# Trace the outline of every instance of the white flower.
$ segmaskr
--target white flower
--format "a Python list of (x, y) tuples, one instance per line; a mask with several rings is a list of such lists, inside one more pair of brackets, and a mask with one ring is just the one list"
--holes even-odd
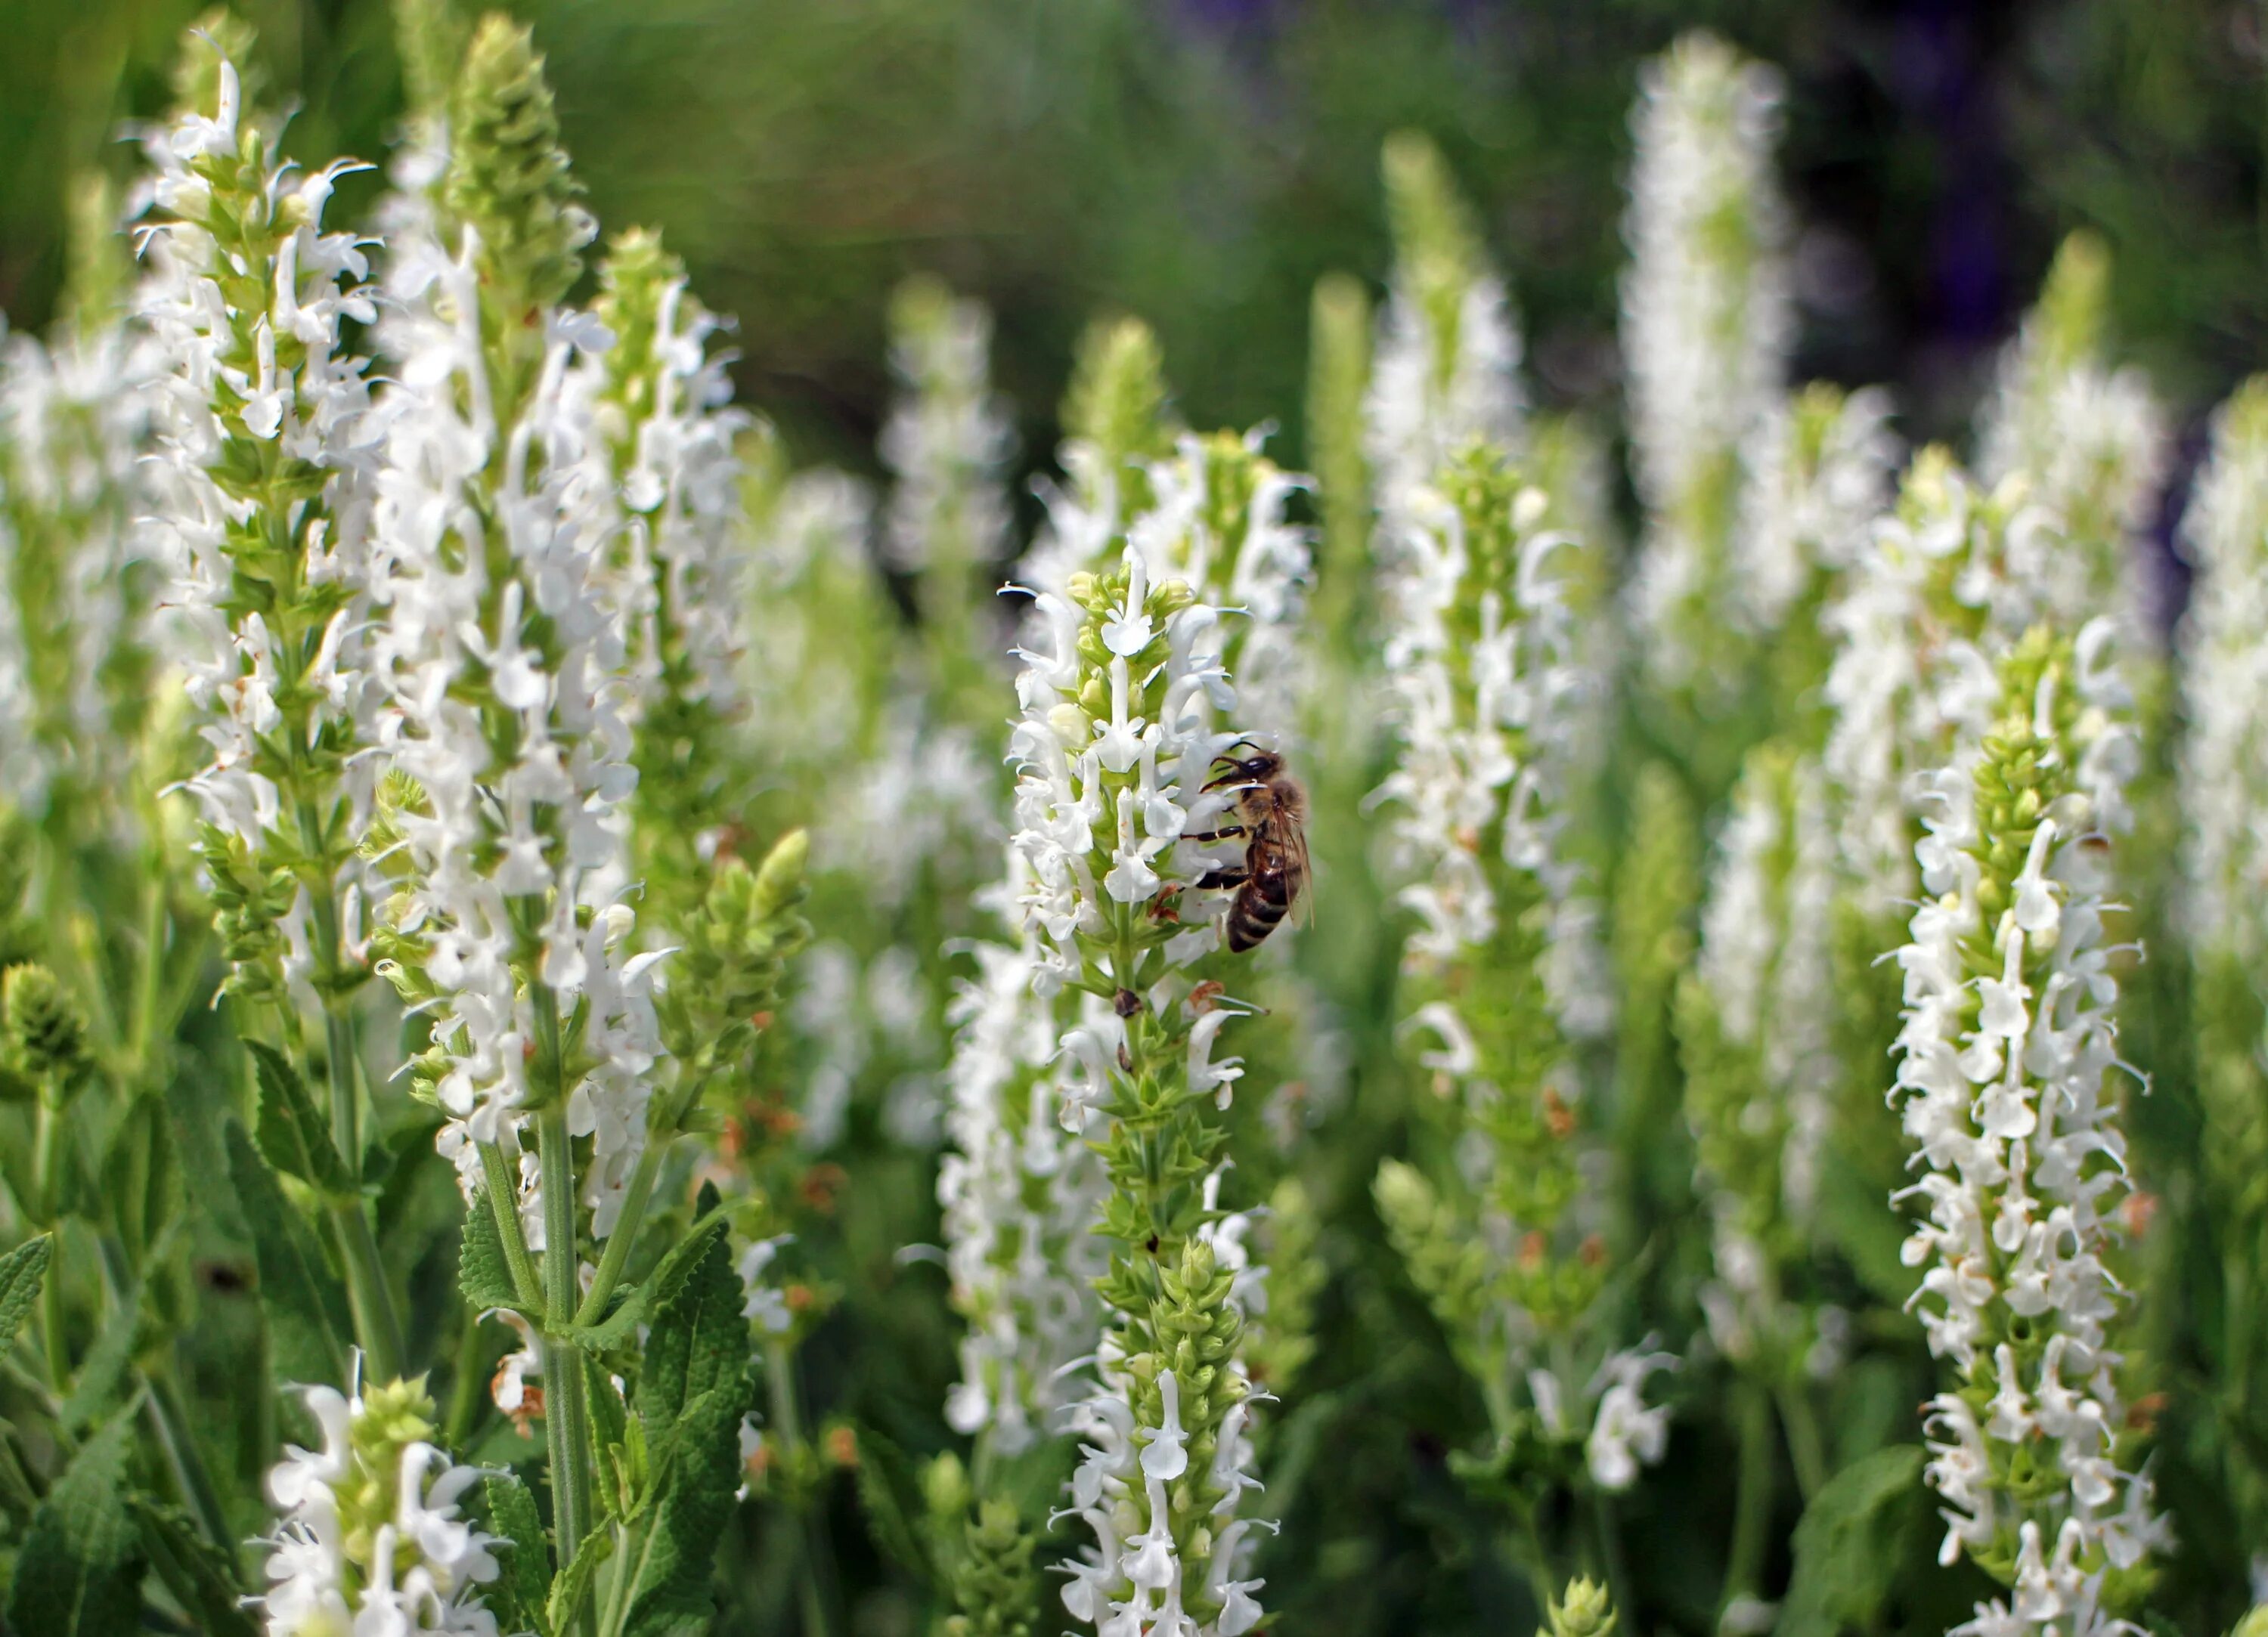
[(269, 1495), (281, 1512), (264, 1569), (269, 1587), (256, 1603), (269, 1637), (414, 1637), (417, 1633), (445, 1633), (451, 1637), (498, 1637), (495, 1618), (482, 1604), (480, 1589), (500, 1576), (496, 1539), (460, 1516), (460, 1497), (485, 1474), (458, 1464), (416, 1433), (431, 1412), (417, 1389), (397, 1384), (376, 1391), (385, 1402), (366, 1422), (364, 1396), (349, 1398), (325, 1386), (306, 1389), (305, 1402), (323, 1433), (323, 1449), (313, 1452), (292, 1445), (269, 1477)]
[[(142, 560), (151, 552), (145, 473), (140, 469), (154, 406), (151, 377), (161, 363), (154, 346), (106, 315), (80, 315), (75, 323), (58, 327), (47, 345), (22, 334), (0, 343), (0, 579), (12, 593), (0, 598), (0, 770), (14, 805), (34, 817), (44, 812), (60, 781), (69, 798), (117, 789), (127, 776), (132, 734), (148, 704), (136, 673), (154, 635)], [(105, 801), (85, 804), (85, 822), (114, 830), (129, 804)]]
[(2107, 610), (2117, 610), (2126, 642), (2137, 647), (2151, 640), (2159, 623), (2135, 541), (2148, 520), (2170, 452), (2163, 413), (2139, 370), (2111, 370), (2102, 356), (2108, 317), (2108, 260), (2099, 243), (2084, 234), (2065, 241), (2040, 298), (2001, 358), (1994, 389), (1982, 415), (1979, 471), (1989, 484), (2021, 474), (2039, 505), (2063, 522), (2071, 547), (2051, 561), (2041, 583), (2044, 614), (2070, 628)]
[(993, 333), (990, 315), (979, 302), (953, 297), (929, 281), (917, 280), (901, 290), (894, 305), (891, 363), (902, 392), (881, 433), (879, 452), (896, 479), (882, 535), (886, 559), (898, 570), (961, 576), (999, 562), (1007, 546), (1010, 521), (1001, 480), (1016, 443), (1006, 405), (990, 391), (988, 358)]
[[(1633, 591), (1637, 620), (1648, 635), (1645, 664), (1671, 685), (1698, 681), (1712, 623), (1725, 617), (1734, 570), (1727, 501), (1739, 493), (1741, 453), (1778, 405), (1792, 323), (1784, 254), (1786, 215), (1771, 173), (1782, 93), (1778, 76), (1707, 33), (1688, 33), (1644, 70), (1641, 99), (1632, 117), (1636, 151), (1624, 233), (1632, 255), (1622, 285), (1623, 342), (1637, 484), (1649, 522)], [(1768, 612), (1776, 597), (1768, 564), (1747, 599), (1758, 613)]]
[[(2111, 1432), (2124, 1423), (2110, 1325), (2123, 1304), (2104, 1257), (2117, 1232), (2112, 1209), (2124, 1187), (2125, 1141), (2109, 1077), (2117, 1068), (2116, 983), (2103, 966), (2101, 848), (2125, 811), (2116, 790), (2087, 779), (2095, 745), (2132, 730), (2083, 696), (2115, 694), (2067, 643), (2034, 636), (2003, 661), (2008, 690), (1995, 736), (1940, 775), (1920, 859), (1929, 899), (1913, 914), (1911, 942), (1899, 951), (1906, 1002), (1895, 1094), (1921, 1174), (1909, 1191), (1926, 1212), (1904, 1248), (1904, 1261), (1925, 1271), (1914, 1300), (1933, 1353), (1951, 1362), (1966, 1384), (1991, 1389), (1982, 1425), (1962, 1397), (1943, 1393), (1931, 1406), (1929, 1479), (1945, 1501), (1945, 1556), (2021, 1545), (2014, 1617), (2048, 1625), (2092, 1606), (2085, 1584), (2113, 1554), (2131, 1564), (2161, 1533), (2150, 1517), (2147, 1478), (2118, 1469)], [(2010, 834), (1982, 833), (1977, 789), (2018, 780), (2028, 810), (2041, 812), (2017, 867), (2005, 862)], [(2061, 1473), (2062, 1484), (2040, 1499), (2009, 1481), (2014, 1463)], [(2058, 1540), (2052, 1562), (2040, 1550), (2050, 1532)], [(2006, 905), (1989, 921), (1980, 901)]]
[(2268, 961), (2268, 387), (2256, 380), (2224, 406), (2215, 418), (2211, 458), (2200, 475), (2183, 528), (2197, 577), (2181, 635), (2182, 693), (2190, 730), (2181, 746), (2181, 804), (2187, 821), (2183, 863), (2186, 888), (2183, 907), (2199, 960), (2226, 959), (2257, 973)]
[(1667, 1448), (1668, 1407), (1645, 1404), (1643, 1386), (1652, 1374), (1677, 1368), (1674, 1355), (1637, 1349), (1616, 1352), (1608, 1358), (1589, 1389), (1597, 1402), (1584, 1450), (1591, 1479), (1609, 1494), (1625, 1489), (1634, 1483), (1642, 1466), (1659, 1462)]

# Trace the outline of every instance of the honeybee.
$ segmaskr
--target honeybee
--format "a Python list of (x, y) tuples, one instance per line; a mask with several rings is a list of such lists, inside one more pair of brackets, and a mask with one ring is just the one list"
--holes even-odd
[(1214, 764), (1226, 769), (1203, 787), (1207, 790), (1233, 790), (1237, 823), (1190, 839), (1201, 841), (1241, 836), (1247, 841), (1242, 864), (1210, 870), (1196, 883), (1199, 888), (1235, 888), (1227, 915), (1227, 948), (1235, 954), (1248, 951), (1265, 940), (1292, 909), (1307, 884), (1311, 866), (1304, 829), (1307, 802), (1303, 789), (1286, 771), (1284, 757), (1273, 752), (1259, 751), (1242, 758), (1226, 754)]

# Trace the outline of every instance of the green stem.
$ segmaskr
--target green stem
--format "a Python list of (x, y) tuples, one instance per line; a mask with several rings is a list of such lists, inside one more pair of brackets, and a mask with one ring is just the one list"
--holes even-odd
[(361, 1200), (337, 1200), (329, 1207), (345, 1272), (350, 1312), (364, 1357), (366, 1379), (382, 1384), (401, 1377), (406, 1358), (405, 1347), (376, 1239)]
[(460, 1325), (453, 1373), (450, 1401), (443, 1432), (445, 1448), (460, 1450), (468, 1446), (482, 1394), (486, 1373), (483, 1369), (487, 1353), (480, 1318), (468, 1304), (460, 1304)]
[[(562, 1573), (572, 1562), (592, 1525), (592, 1497), (588, 1416), (581, 1348), (551, 1332), (548, 1320), (541, 1347), (545, 1391), (545, 1418), (553, 1494), (556, 1559)], [(554, 1095), (536, 1115), (546, 1238), (542, 1261), (546, 1314), (563, 1317), (575, 1310), (578, 1267), (574, 1165), (563, 1087), (554, 1087)], [(534, 991), (540, 1053), (556, 1073), (559, 1058), (556, 1007), (549, 988), (538, 985)], [(592, 1631), (592, 1612), (586, 1606), (577, 1621), (578, 1631)]]
[(1782, 1384), (1776, 1391), (1779, 1413), (1800, 1495), (1807, 1505), (1830, 1475), (1823, 1435), (1813, 1405), (1801, 1383)]
[(66, 1138), (63, 1112), (50, 1086), (42, 1083), (39, 1093), (34, 1136), (33, 1188), (50, 1240), (48, 1262), (40, 1287), (41, 1332), (50, 1384), (59, 1396), (68, 1392), (70, 1372), (65, 1326), (67, 1317), (63, 1278), (64, 1245), (58, 1198), (63, 1145)]
[(1772, 1415), (1770, 1397), (1759, 1384), (1744, 1381), (1739, 1389), (1740, 1445), (1734, 1525), (1719, 1612), (1738, 1598), (1756, 1594), (1773, 1505), (1773, 1460)]
[(20, 1523), (27, 1521), (36, 1509), (41, 1496), (16, 1452), (12, 1432), (0, 1434), (0, 1505)]
[[(805, 1557), (805, 1573), (798, 1578), (802, 1610), (802, 1637), (833, 1637), (837, 1626), (833, 1616), (833, 1563), (825, 1532), (823, 1509), (806, 1497), (796, 1497)], [(765, 1370), (770, 1413), (792, 1458), (799, 1461), (805, 1447), (799, 1401), (792, 1350), (783, 1342), (773, 1341), (767, 1346)]]
[(578, 1325), (594, 1325), (604, 1312), (606, 1304), (618, 1283), (644, 1216), (668, 1144), (668, 1134), (651, 1129), (629, 1184), (615, 1228), (605, 1246), (592, 1284), (574, 1318)]
[(499, 1145), (490, 1141), (475, 1144), (482, 1164), (485, 1193), (497, 1227), (516, 1294), (528, 1314), (540, 1321), (547, 1311), (542, 1288), (521, 1227), (518, 1208), (518, 1179)]
[(237, 1536), (228, 1524), (225, 1509), (191, 1429), (188, 1413), (169, 1370), (144, 1371), (144, 1411), (188, 1506), (210, 1543), (232, 1558), (236, 1549)]
[(1616, 1610), (1628, 1610), (1634, 1607), (1628, 1579), (1627, 1567), (1622, 1547), (1618, 1521), (1615, 1514), (1613, 1495), (1594, 1486), (1589, 1491), (1602, 1568)]
[(148, 867), (145, 872), (141, 959), (137, 969), (133, 1024), (127, 1056), (132, 1079), (137, 1086), (155, 1090), (153, 1069), (163, 1013), (167, 894), (162, 852), (154, 841), (148, 850)]

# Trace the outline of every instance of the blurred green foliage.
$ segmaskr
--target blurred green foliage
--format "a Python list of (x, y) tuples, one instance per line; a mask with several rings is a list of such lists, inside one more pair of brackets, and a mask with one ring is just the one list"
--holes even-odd
[[(1968, 6), (1914, 0), (550, 0), (517, 6), (549, 55), (570, 149), (601, 220), (661, 227), (711, 306), (739, 315), (742, 388), (814, 457), (865, 461), (887, 392), (882, 329), (889, 288), (909, 270), (930, 269), (1000, 312), (999, 380), (1027, 416), (1024, 448), (1042, 451), (1075, 334), (1097, 310), (1126, 309), (1156, 323), (1186, 411), (1198, 425), (1250, 422), (1299, 400), (1312, 282), (1334, 267), (1381, 275), (1387, 246), (1375, 160), (1384, 134), (1407, 125), (1435, 135), (1513, 281), (1546, 396), (1579, 406), (1610, 400), (1621, 187), (1636, 62), (1686, 25), (1708, 24), (1786, 71), (1791, 91), (1783, 161), (1805, 231), (1796, 265), (1807, 318), (1802, 372), (1894, 385), (1917, 435), (1958, 425), (1990, 355), (2067, 227), (2093, 223), (2113, 247), (2124, 340), (2183, 410), (2198, 415), (2268, 349), (2262, 184), (2268, 127), (2262, 9), (2226, 0), (2078, 0)], [(0, 305), (19, 326), (43, 324), (58, 289), (70, 177), (88, 164), (129, 168), (112, 134), (160, 107), (172, 45), (196, 0), (11, 0), (10, 50), (0, 55)], [(380, 154), (404, 99), (387, 0), (247, 0), (269, 81), (300, 107), (291, 139), (303, 152)]]

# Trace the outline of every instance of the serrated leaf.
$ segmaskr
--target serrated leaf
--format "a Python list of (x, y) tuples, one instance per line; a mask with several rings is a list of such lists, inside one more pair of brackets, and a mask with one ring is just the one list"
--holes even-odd
[(854, 1469), (857, 1491), (874, 1542), (909, 1570), (928, 1578), (936, 1578), (939, 1568), (909, 1519), (919, 1508), (917, 1481), (909, 1463), (895, 1443), (872, 1428), (861, 1427), (858, 1434), (858, 1459)]
[(522, 1311), (519, 1296), (510, 1274), (499, 1230), (487, 1195), (483, 1192), (468, 1205), (460, 1239), (459, 1269), (460, 1289), (464, 1300), (477, 1310), (501, 1309)]
[(51, 1237), (44, 1234), (26, 1242), (0, 1259), (0, 1351), (12, 1345), (37, 1300), (52, 1251)]
[(622, 1395), (604, 1366), (585, 1354), (583, 1358), (592, 1440), (597, 1467), (595, 1489), (608, 1517), (618, 1519), (632, 1518), (643, 1510), (646, 1474), (642, 1426), (630, 1419)]
[(632, 1590), (624, 1637), (681, 1637), (682, 1633), (705, 1632), (716, 1611), (710, 1587), (718, 1547), (734, 1508), (740, 1472), (738, 1432), (754, 1398), (754, 1381), (744, 1364), (729, 1378), (696, 1396), (658, 1442), (653, 1464), (656, 1498), (645, 1524), (633, 1534), (632, 1558), (622, 1571)]
[(60, 1419), (65, 1429), (74, 1431), (93, 1423), (122, 1396), (129, 1382), (141, 1318), (139, 1286), (127, 1293), (115, 1307), (79, 1366), (70, 1394), (61, 1408)]
[(482, 1483), (482, 1498), (489, 1530), (511, 1546), (501, 1554), (501, 1575), (490, 1590), (488, 1600), (503, 1629), (510, 1630), (538, 1626), (543, 1618), (552, 1579), (546, 1536), (533, 1494), (519, 1479), (507, 1472), (488, 1473)]
[[(634, 1559), (622, 1570), (631, 1592), (626, 1637), (668, 1637), (704, 1629), (714, 1611), (709, 1585), (718, 1541), (730, 1517), (739, 1482), (739, 1427), (755, 1397), (742, 1293), (722, 1237), (711, 1236), (673, 1296), (656, 1308), (647, 1340), (636, 1406), (649, 1447), (651, 1501), (645, 1523), (635, 1532)], [(714, 1208), (704, 1189), (703, 1215)]]
[(701, 1234), (699, 1254), (690, 1258), (674, 1292), (654, 1306), (637, 1391), (637, 1409), (651, 1442), (658, 1450), (661, 1437), (693, 1399), (742, 1373), (749, 1354), (747, 1323), (742, 1313), (744, 1295), (720, 1234)]
[(273, 1048), (254, 1039), (243, 1042), (254, 1058), (260, 1094), (256, 1132), (260, 1150), (276, 1170), (300, 1179), (330, 1198), (351, 1198), (357, 1192), (356, 1178), (332, 1140), (327, 1122), (318, 1114), (303, 1080), (291, 1064)]
[(139, 1529), (129, 1509), (127, 1471), (130, 1418), (120, 1416), (85, 1442), (35, 1512), (17, 1560), (8, 1608), (9, 1625), (17, 1632), (47, 1637), (133, 1637), (139, 1630), (144, 1564)]
[(282, 1382), (339, 1384), (347, 1381), (351, 1328), (344, 1296), (303, 1219), (285, 1200), (276, 1178), (241, 1127), (232, 1121), (225, 1136), (232, 1178), (252, 1238), (260, 1282), (260, 1298), (269, 1330), (276, 1376)]
[(151, 1252), (181, 1212), (183, 1193), (180, 1162), (166, 1107), (156, 1097), (140, 1097), (131, 1103), (111, 1134), (101, 1170), (102, 1205), (132, 1267), (138, 1273), (147, 1268)]
[(669, 1252), (645, 1281), (632, 1289), (599, 1322), (589, 1326), (569, 1325), (563, 1333), (585, 1349), (606, 1351), (620, 1347), (632, 1337), (636, 1326), (678, 1294), (706, 1253), (709, 1242), (724, 1233), (725, 1223), (720, 1213), (703, 1216), (681, 1242)]
[(1923, 1451), (1914, 1445), (1897, 1445), (1876, 1451), (1843, 1469), (1817, 1491), (1800, 1520), (1793, 1538), (1794, 1568), (1773, 1637), (1835, 1637), (1842, 1630), (1870, 1628), (1905, 1558), (1906, 1536), (1920, 1512)]
[(588, 1594), (598, 1568), (613, 1553), (616, 1543), (612, 1530), (601, 1529), (585, 1538), (570, 1566), (553, 1581), (545, 1606), (545, 1618), (549, 1631), (564, 1632), (571, 1626)]
[(202, 1535), (180, 1507), (136, 1492), (129, 1501), (141, 1530), (144, 1550), (159, 1576), (197, 1623), (198, 1630), (213, 1637), (256, 1637), (257, 1628), (241, 1604), (245, 1591), (237, 1580), (238, 1567), (233, 1558)]

